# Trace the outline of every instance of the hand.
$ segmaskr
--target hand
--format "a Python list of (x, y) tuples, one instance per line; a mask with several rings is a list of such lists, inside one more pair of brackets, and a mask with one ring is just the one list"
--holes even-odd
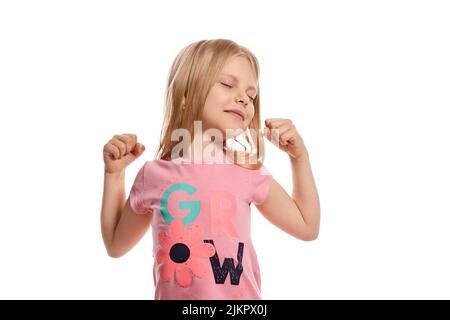
[(128, 166), (132, 162), (138, 158), (145, 150), (145, 146), (137, 142), (137, 136), (133, 134), (123, 134), (121, 135), (116, 135), (104, 146), (103, 151), (103, 157), (105, 165), (105, 172), (110, 173), (120, 172)]
[[(308, 156), (307, 150), (303, 140), (290, 119), (284, 119), (272, 118), (265, 120), (264, 136), (268, 139), (273, 143), (278, 146), (278, 148), (287, 153), (291, 158), (297, 160), (303, 157)], [(276, 135), (276, 130), (272, 131), (271, 129), (279, 129), (278, 135)]]

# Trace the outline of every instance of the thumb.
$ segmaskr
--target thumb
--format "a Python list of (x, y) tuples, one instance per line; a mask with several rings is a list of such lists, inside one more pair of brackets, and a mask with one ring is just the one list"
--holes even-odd
[(132, 162), (142, 155), (145, 150), (145, 146), (139, 143), (137, 143), (132, 151), (123, 157), (123, 160), (127, 166), (129, 164)]
[(143, 153), (145, 150), (145, 146), (143, 144), (139, 143), (137, 143), (135, 147), (131, 152), (135, 157), (136, 158), (140, 157)]

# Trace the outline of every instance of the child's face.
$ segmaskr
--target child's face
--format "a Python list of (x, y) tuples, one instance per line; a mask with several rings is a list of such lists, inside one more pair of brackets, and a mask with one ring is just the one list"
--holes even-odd
[[(231, 58), (225, 65), (219, 75), (207, 96), (202, 117), (202, 126), (203, 130), (211, 128), (219, 129), (225, 137), (226, 133), (226, 129), (240, 129), (245, 130), (251, 122), (255, 112), (253, 100), (257, 94), (257, 81), (249, 61), (244, 57), (240, 56)], [(229, 111), (233, 109), (242, 112), (242, 118), (234, 113)]]

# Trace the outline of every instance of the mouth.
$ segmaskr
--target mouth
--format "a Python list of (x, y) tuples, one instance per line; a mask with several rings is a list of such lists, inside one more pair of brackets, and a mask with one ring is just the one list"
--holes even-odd
[(235, 109), (231, 109), (229, 110), (225, 110), (224, 112), (228, 113), (234, 117), (239, 119), (243, 121), (244, 121), (244, 113), (242, 111)]

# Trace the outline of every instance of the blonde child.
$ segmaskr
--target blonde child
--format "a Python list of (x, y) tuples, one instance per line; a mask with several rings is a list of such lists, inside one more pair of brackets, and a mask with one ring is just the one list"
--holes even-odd
[[(154, 160), (147, 161), (138, 172), (127, 200), (125, 195), (124, 180), (126, 167), (143, 153), (145, 148), (133, 134), (116, 135), (104, 145), (103, 154), (105, 167), (101, 222), (102, 234), (107, 253), (112, 257), (120, 257), (130, 250), (152, 225), (154, 266), (155, 299), (262, 299), (259, 265), (250, 235), (250, 212), (251, 202), (273, 224), (290, 235), (302, 240), (315, 240), (319, 234), (320, 205), (306, 146), (290, 119), (266, 119), (264, 130), (260, 130), (260, 117), (259, 66), (256, 57), (246, 48), (226, 39), (214, 39), (195, 42), (183, 48), (174, 61), (169, 74), (166, 95), (166, 109), (159, 147)], [(292, 171), (293, 187), (291, 197), (262, 164), (263, 139), (258, 140), (258, 161), (256, 165), (229, 156), (226, 142), (216, 138), (232, 130), (244, 132), (250, 129), (261, 133), (288, 155)], [(215, 156), (216, 162), (198, 161), (196, 146), (201, 148), (200, 154), (204, 155), (207, 148)], [(179, 137), (186, 137), (180, 144)], [(200, 122), (201, 130), (195, 127)]]

